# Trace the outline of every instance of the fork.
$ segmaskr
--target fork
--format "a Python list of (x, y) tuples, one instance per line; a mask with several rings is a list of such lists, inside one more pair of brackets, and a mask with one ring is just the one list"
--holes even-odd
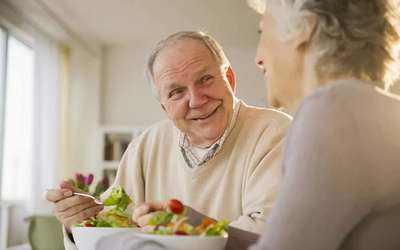
[(99, 200), (95, 197), (91, 195), (84, 193), (77, 192), (73, 192), (73, 195), (76, 195), (86, 197), (93, 199), (96, 204), (102, 205), (103, 203), (103, 202)]

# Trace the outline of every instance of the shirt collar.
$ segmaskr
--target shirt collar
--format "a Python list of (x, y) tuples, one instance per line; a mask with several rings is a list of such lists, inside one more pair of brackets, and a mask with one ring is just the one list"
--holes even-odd
[(189, 167), (193, 168), (199, 166), (203, 164), (212, 158), (216, 153), (220, 151), (225, 141), (235, 124), (237, 119), (238, 113), (240, 106), (240, 101), (234, 96), (233, 103), (233, 113), (230, 121), (222, 136), (213, 144), (212, 144), (201, 158), (197, 157), (193, 150), (194, 145), (191, 145), (187, 137), (183, 132), (179, 132), (179, 137), (178, 141), (181, 152), (185, 160)]

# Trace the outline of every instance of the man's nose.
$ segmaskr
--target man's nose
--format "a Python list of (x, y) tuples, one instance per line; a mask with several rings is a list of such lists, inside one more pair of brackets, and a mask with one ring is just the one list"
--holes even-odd
[(207, 102), (208, 98), (206, 94), (205, 94), (203, 90), (197, 88), (193, 88), (195, 89), (190, 90), (190, 94), (189, 107), (192, 108), (198, 108), (205, 104)]

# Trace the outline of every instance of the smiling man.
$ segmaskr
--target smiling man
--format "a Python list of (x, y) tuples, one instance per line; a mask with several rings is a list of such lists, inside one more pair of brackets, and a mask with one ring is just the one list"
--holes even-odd
[[(182, 201), (186, 206), (191, 216), (199, 218), (203, 215), (215, 219), (227, 219), (231, 221), (230, 226), (255, 233), (260, 233), (275, 199), (281, 173), (281, 153), (284, 136), (290, 120), (288, 116), (278, 110), (252, 107), (235, 97), (236, 82), (233, 70), (219, 44), (210, 36), (200, 32), (178, 32), (159, 42), (148, 60), (148, 76), (162, 108), (170, 119), (155, 124), (132, 142), (125, 153), (118, 170), (115, 185), (122, 185), (138, 206), (134, 212), (134, 218), (141, 226), (145, 226), (155, 211), (163, 209), (165, 200), (176, 198)], [(69, 204), (62, 196), (65, 186), (56, 193), (48, 194), (49, 200), (56, 201), (57, 216), (64, 225), (68, 226), (72, 223), (94, 215), (99, 211), (91, 206), (83, 206), (76, 202)]]
[[(215, 144), (219, 139), (224, 139), (223, 135), (228, 126), (230, 119), (236, 119), (238, 108), (238, 101), (234, 99), (235, 81), (233, 72), (228, 62), (222, 55), (222, 50), (214, 43), (214, 49), (221, 53), (220, 57), (215, 56), (210, 49), (212, 45), (212, 40), (204, 40), (204, 45), (200, 40), (185, 38), (179, 33), (176, 38), (172, 37), (159, 45), (150, 58), (148, 65), (149, 78), (153, 79), (162, 108), (180, 131), (180, 146), (184, 149), (184, 156), (188, 158), (190, 148), (194, 149), (194, 154), (201, 155), (202, 152), (215, 151), (221, 143)], [(189, 162), (189, 165), (201, 165), (203, 161), (193, 164)], [(203, 157), (194, 157), (194, 160)], [(211, 147), (212, 143), (216, 146)]]

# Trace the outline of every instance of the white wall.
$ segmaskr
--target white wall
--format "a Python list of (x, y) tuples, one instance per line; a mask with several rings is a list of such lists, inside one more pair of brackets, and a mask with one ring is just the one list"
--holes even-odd
[(101, 113), (101, 123), (105, 125), (148, 125), (163, 118), (164, 116), (160, 109), (159, 104), (153, 96), (145, 78), (145, 63), (146, 57), (150, 52), (150, 47), (142, 44), (138, 44), (134, 46), (108, 46), (104, 48), (103, 65), (102, 100)]
[(90, 172), (95, 173), (97, 177), (101, 172), (98, 165), (98, 155), (100, 154), (99, 119), (100, 102), (101, 64), (101, 53), (94, 55), (90, 54), (77, 45), (72, 42), (70, 57), (70, 77), (68, 92), (68, 119), (66, 156), (64, 178), (69, 177), (73, 177), (75, 173), (80, 172), (86, 173)]
[(261, 71), (256, 67), (254, 58), (256, 51), (255, 44), (250, 44), (246, 47), (240, 46), (224, 46), (227, 57), (230, 59), (232, 66), (236, 74), (237, 80), (237, 96), (242, 99), (247, 103), (252, 105), (261, 106), (267, 106), (266, 97), (266, 91), (265, 82), (262, 75)]

